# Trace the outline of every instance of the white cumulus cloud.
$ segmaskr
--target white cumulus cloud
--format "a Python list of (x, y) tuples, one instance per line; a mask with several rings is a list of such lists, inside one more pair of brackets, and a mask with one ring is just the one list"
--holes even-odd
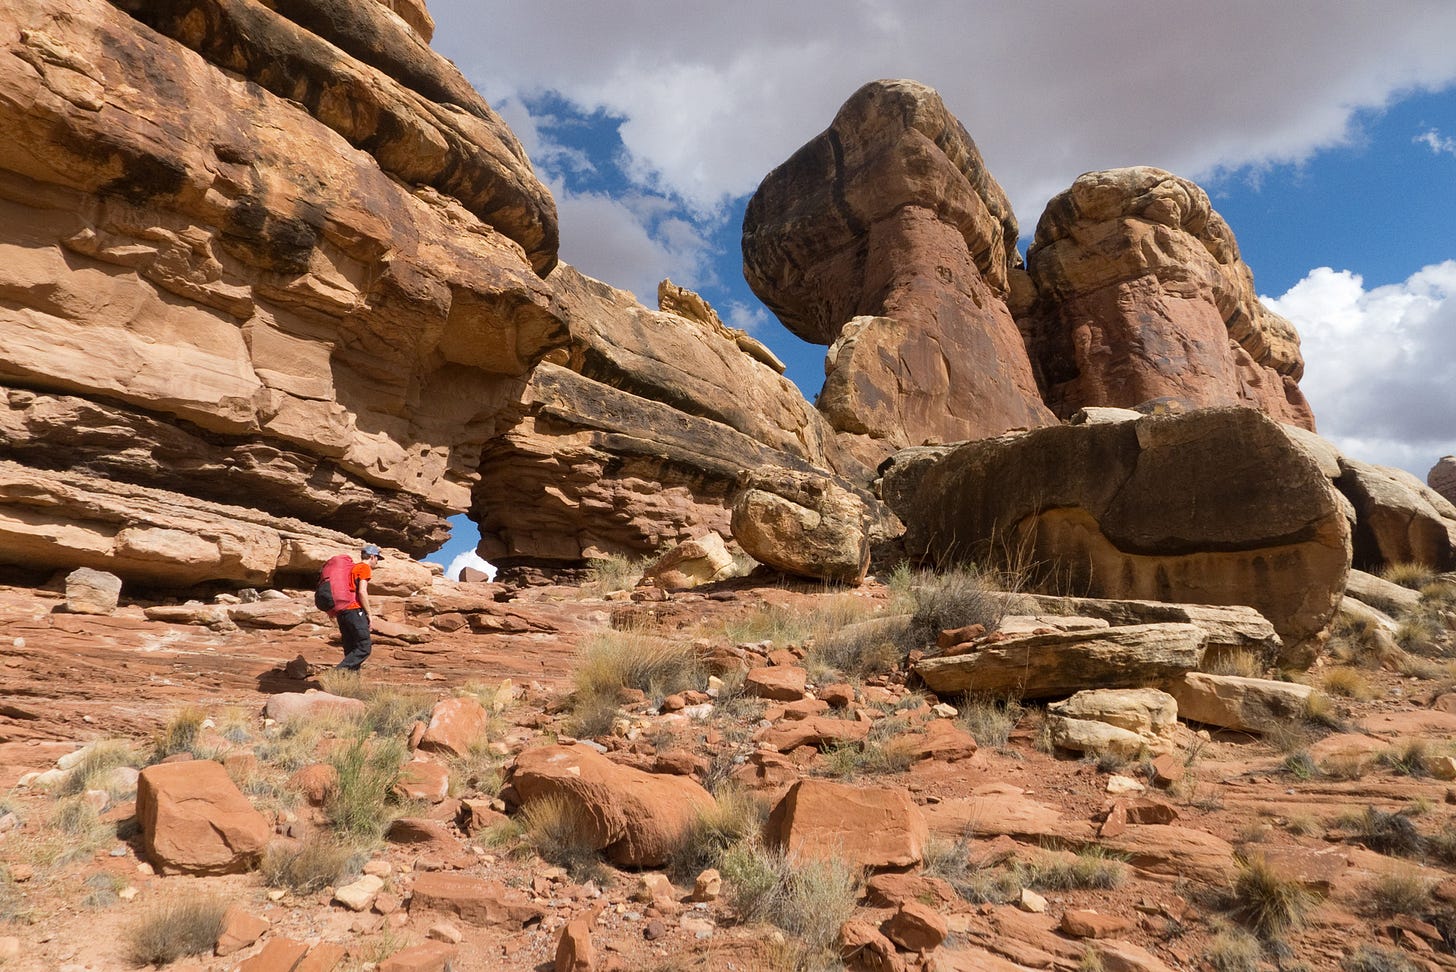
[(1312, 404), (1321, 433), (1354, 458), (1404, 468), (1422, 478), (1440, 456), (1456, 453), (1456, 259), (1423, 268), (1401, 283), (1367, 289), (1361, 276), (1346, 270), (1317, 267), (1282, 296), (1264, 302), (1297, 325), (1303, 344), (1307, 370), (1300, 385)]
[(1456, 137), (1443, 135), (1436, 129), (1432, 128), (1418, 135), (1413, 139), (1416, 143), (1426, 145), (1433, 153), (1456, 155)]
[(466, 551), (456, 556), (447, 567), (445, 573), (446, 580), (458, 581), (464, 568), (468, 567), (486, 573), (489, 579), (493, 580), (497, 571), (493, 565), (479, 557), (474, 551)]
[(671, 4), (585, 0), (521, 3), (432, 0), (431, 10), (439, 25), (434, 43), (495, 103), (552, 91), (585, 112), (602, 111), (621, 120), (627, 170), (637, 184), (683, 201), (700, 214), (753, 190), (768, 171), (828, 124), (840, 104), (863, 83), (881, 77), (911, 77), (935, 86), (975, 138), (1024, 223), (1034, 222), (1044, 201), (1086, 170), (1132, 164), (1155, 164), (1194, 179), (1225, 169), (1298, 160), (1351, 138), (1353, 114), (1416, 88), (1439, 88), (1456, 79), (1456, 4), (1411, 0), (1385, 2), (1141, 0), (1089, 3), (928, 0), (913, 4), (873, 0), (743, 0), (730, 4), (693, 0)]

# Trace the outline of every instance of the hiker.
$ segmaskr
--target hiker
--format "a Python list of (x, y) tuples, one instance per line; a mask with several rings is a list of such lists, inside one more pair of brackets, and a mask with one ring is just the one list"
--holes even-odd
[(372, 652), (370, 625), (371, 608), (368, 591), (368, 584), (374, 569), (381, 560), (381, 548), (374, 544), (366, 544), (361, 551), (362, 561), (351, 566), (347, 576), (347, 593), (340, 599), (333, 612), (337, 620), (345, 654), (343, 659), (335, 668), (342, 670), (358, 671)]

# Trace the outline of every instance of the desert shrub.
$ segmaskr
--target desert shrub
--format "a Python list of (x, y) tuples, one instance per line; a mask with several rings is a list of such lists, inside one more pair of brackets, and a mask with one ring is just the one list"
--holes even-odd
[(1331, 695), (1358, 700), (1367, 700), (1373, 698), (1374, 690), (1367, 678), (1356, 669), (1344, 665), (1327, 669), (1321, 680), (1322, 689)]
[[(847, 781), (862, 776), (874, 776), (905, 772), (914, 762), (913, 745), (901, 737), (867, 738), (862, 742), (844, 742), (835, 744), (826, 749), (817, 772)], [(900, 722), (896, 720), (883, 719), (882, 722)]]
[(1070, 890), (1109, 889), (1119, 887), (1126, 878), (1126, 864), (1099, 847), (1093, 846), (1073, 856), (1047, 855), (1019, 865), (1021, 879), (1024, 885), (1039, 890), (1065, 891)]
[(1368, 806), (1365, 813), (1354, 820), (1355, 839), (1370, 849), (1383, 854), (1406, 857), (1420, 857), (1425, 851), (1425, 841), (1409, 815), (1405, 813), (1389, 813)]
[(1330, 730), (1339, 731), (1344, 728), (1344, 722), (1340, 712), (1328, 695), (1315, 691), (1306, 698), (1302, 719), (1310, 727), (1317, 730)]
[(632, 589), (642, 577), (646, 566), (642, 559), (623, 555), (611, 554), (589, 560), (586, 579), (582, 587), (583, 593), (596, 596), (602, 596), (616, 591)]
[(957, 723), (974, 738), (979, 746), (1002, 750), (1007, 746), (1010, 735), (1026, 710), (1019, 701), (1011, 697), (999, 700), (983, 694), (967, 694), (960, 703)]
[(218, 897), (187, 895), (161, 901), (145, 909), (130, 927), (127, 934), (128, 952), (137, 965), (166, 965), (184, 956), (211, 953), (223, 929), (228, 908), (227, 902)]
[(1342, 963), (1342, 972), (1419, 972), (1420, 967), (1404, 956), (1399, 950), (1370, 945), (1362, 945)]
[(1264, 939), (1275, 939), (1299, 924), (1313, 903), (1312, 894), (1296, 879), (1287, 875), (1261, 855), (1241, 861), (1230, 894), (1230, 909), (1236, 917), (1256, 934)]
[(1431, 903), (1434, 882), (1424, 878), (1416, 868), (1409, 866), (1393, 867), (1364, 886), (1364, 899), (1375, 913), (1384, 916), (1407, 915), (1420, 917), (1427, 911)]
[(417, 721), (427, 721), (436, 701), (435, 694), (425, 690), (382, 686), (373, 686), (365, 691), (363, 697), (366, 707), (362, 722), (369, 730), (386, 737), (396, 736), (407, 737)]
[(288, 889), (301, 894), (313, 893), (326, 887), (342, 883), (357, 871), (358, 857), (356, 850), (344, 842), (319, 833), (314, 833), (293, 845), (276, 842), (268, 847), (262, 858), (259, 869), (265, 884), (271, 887)]
[(532, 800), (523, 806), (516, 817), (523, 837), (542, 859), (567, 870), (576, 881), (601, 878), (605, 871), (593, 839), (594, 830), (578, 804), (564, 797), (555, 795)]
[(1299, 750), (1286, 756), (1283, 765), (1286, 772), (1300, 780), (1308, 780), (1313, 779), (1321, 775), (1320, 769), (1308, 752), (1303, 750)]
[(941, 631), (981, 623), (989, 631), (995, 630), (1008, 612), (1009, 601), (994, 578), (972, 567), (962, 567), (942, 573), (922, 573), (912, 589), (915, 607), (900, 644), (903, 653), (918, 649), (933, 648)]
[(450, 794), (455, 797), (470, 796), (495, 798), (500, 792), (504, 781), (498, 758), (486, 748), (486, 744), (482, 742), (471, 746), (467, 754), (451, 757), (447, 760), (450, 784)]
[(728, 902), (744, 921), (768, 921), (816, 952), (826, 949), (833, 943), (843, 923), (853, 914), (861, 875), (841, 859), (796, 859), (750, 842), (743, 842), (729, 849), (723, 856), (721, 869)]
[(394, 816), (392, 791), (398, 779), (406, 753), (406, 741), (396, 738), (378, 738), (359, 733), (329, 754), (329, 762), (338, 771), (337, 784), (326, 800), (324, 809), (333, 825), (345, 838), (366, 841), (378, 840)]
[(1430, 756), (1428, 744), (1424, 739), (1416, 738), (1407, 740), (1397, 747), (1386, 750), (1377, 757), (1378, 761), (1398, 775), (1414, 777), (1428, 776)]
[(880, 619), (852, 624), (838, 630), (814, 637), (805, 657), (805, 664), (811, 675), (822, 680), (827, 673), (838, 673), (848, 677), (862, 677), (890, 672), (900, 663), (901, 655), (897, 643), (903, 623), (900, 619)]
[(1413, 613), (1400, 620), (1394, 636), (1397, 643), (1405, 651), (1427, 656), (1436, 653), (1434, 642), (1441, 630), (1431, 618), (1419, 613)]
[(1397, 561), (1388, 563), (1379, 571), (1379, 576), (1386, 581), (1417, 591), (1435, 581), (1438, 575), (1434, 569), (1419, 561)]
[(362, 699), (365, 690), (360, 671), (351, 669), (329, 668), (315, 674), (314, 679), (325, 692), (342, 697)]
[(203, 710), (195, 706), (186, 706), (175, 713), (154, 738), (150, 762), (155, 763), (178, 753), (188, 753), (199, 757), (199, 741), (206, 716)]
[(112, 739), (95, 742), (86, 747), (81, 758), (71, 769), (56, 791), (58, 796), (72, 796), (94, 788), (100, 778), (120, 767), (140, 767), (142, 757), (128, 741)]
[(718, 789), (715, 802), (699, 809), (670, 856), (668, 869), (675, 878), (688, 880), (707, 868), (717, 867), (729, 848), (756, 835), (762, 828), (767, 816), (767, 807), (759, 797), (735, 786), (723, 786)]
[(1327, 648), (1334, 657), (1343, 663), (1368, 668), (1377, 668), (1394, 659), (1392, 653), (1399, 650), (1393, 639), (1381, 629), (1366, 620), (1337, 615), (1331, 626)]

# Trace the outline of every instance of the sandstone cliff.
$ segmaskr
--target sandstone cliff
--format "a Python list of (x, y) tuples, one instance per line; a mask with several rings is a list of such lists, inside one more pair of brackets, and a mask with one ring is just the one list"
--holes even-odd
[(873, 472), (840, 450), (829, 424), (767, 360), (771, 355), (723, 326), (698, 295), (664, 286), (662, 302), (680, 313), (645, 308), (632, 296), (562, 265), (549, 278), (572, 334), (571, 348), (555, 352), (534, 373), (511, 426), (486, 448), (472, 511), (482, 530), (481, 554), (499, 565), (563, 563), (614, 553), (644, 554), (712, 529), (727, 535), (742, 472), (768, 466), (867, 483)]
[[(34, 566), (117, 550), (130, 520), (124, 508), (93, 516), (85, 476), (211, 502), (255, 509), (334, 538), (333, 529), (423, 554), (444, 539), (444, 516), (466, 509), (482, 450), (543, 354), (568, 340), (560, 304), (540, 277), (555, 261), (555, 207), (510, 132), (448, 62), (431, 52), (415, 30), (427, 21), (374, 4), (319, 0), (282, 5), (289, 15), (244, 1), (15, 0), (0, 13), (0, 265), (0, 382), (4, 429), (0, 458), (57, 473), (76, 466), (70, 501), (10, 483), (0, 499), (0, 544)], [(192, 579), (257, 580), (221, 558)], [(266, 573), (267, 551), (248, 559)]]

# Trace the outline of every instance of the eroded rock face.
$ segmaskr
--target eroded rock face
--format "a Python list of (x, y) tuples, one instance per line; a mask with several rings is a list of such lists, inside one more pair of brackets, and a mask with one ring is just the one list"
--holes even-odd
[(1084, 406), (1130, 406), (1170, 396), (1198, 406), (1245, 404), (1281, 420), (1313, 430), (1314, 417), (1297, 383), (1304, 369), (1294, 326), (1259, 303), (1249, 267), (1242, 261), (1232, 232), (1198, 185), (1154, 167), (1135, 167), (1086, 173), (1047, 204), (1026, 259), (1037, 299), (1027, 312), (1018, 315), (1046, 402), (1059, 417), (1067, 418)]
[(1442, 571), (1456, 569), (1456, 505), (1409, 473), (1398, 468), (1377, 466), (1341, 456), (1339, 462), (1341, 473), (1335, 484), (1355, 508), (1354, 563), (1372, 570), (1391, 563), (1416, 561)]
[[(555, 210), (512, 135), (455, 71), (384, 5), (319, 0), (288, 5), (289, 16), (240, 0), (108, 4), (99, 0), (19, 0), (0, 11), (0, 94), (0, 318), (0, 381), (5, 387), (3, 458), (48, 470), (83, 466), (98, 478), (259, 509), (421, 554), (440, 543), (448, 514), (466, 509), (482, 446), (542, 355), (566, 342), (566, 328), (549, 288), (538, 277), (554, 263)], [(46, 512), (58, 560), (73, 506)], [(256, 583), (253, 571), (220, 579)]]
[(722, 324), (697, 295), (664, 285), (664, 304), (694, 317), (644, 308), (634, 297), (562, 265), (550, 277), (573, 336), (572, 346), (538, 367), (506, 432), (485, 449), (473, 509), (482, 531), (481, 556), (498, 565), (564, 563), (615, 553), (645, 555), (714, 530), (727, 537), (742, 470), (769, 466), (868, 483), (873, 472), (842, 452), (828, 423), (778, 371)]
[(1456, 504), (1456, 456), (1444, 456), (1432, 467), (1427, 476), (1427, 485), (1442, 496), (1449, 502)]
[(830, 127), (767, 176), (746, 208), (743, 241), (745, 274), (751, 287), (791, 331), (808, 341), (833, 345), (821, 407), (839, 432), (868, 437), (859, 454), (877, 461), (896, 449), (926, 443), (956, 441), (1049, 424), (1054, 420), (1041, 402), (1021, 338), (1006, 304), (1017, 264), (1017, 226), (1005, 194), (985, 168), (974, 142), (932, 89), (912, 81), (886, 80), (865, 85), (843, 105)]
[(1336, 493), (1317, 462), (1276, 423), (1252, 408), (1221, 408), (1100, 425), (1064, 426), (966, 444), (926, 469), (912, 464), (909, 471), (921, 479), (907, 502), (905, 489), (885, 489), (901, 499), (895, 511), (907, 525), (906, 548), (913, 556), (942, 564), (1014, 550), (1064, 573), (1071, 586), (1095, 596), (1251, 606), (1266, 617), (1284, 642), (1279, 659), (1287, 665), (1308, 664), (1342, 596), (1351, 557), (1350, 527)]

